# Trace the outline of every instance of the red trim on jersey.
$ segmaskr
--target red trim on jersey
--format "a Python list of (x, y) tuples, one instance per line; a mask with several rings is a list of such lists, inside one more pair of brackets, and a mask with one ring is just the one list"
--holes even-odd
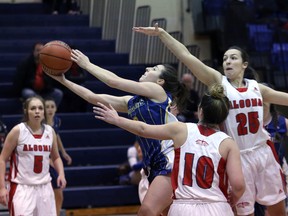
[(220, 160), (218, 165), (217, 172), (219, 176), (219, 187), (222, 192), (227, 199), (228, 197), (228, 176), (226, 172), (226, 160), (222, 158), (220, 159), (222, 160)]
[(14, 178), (17, 176), (18, 172), (18, 170), (17, 163), (15, 150), (14, 150), (10, 157), (10, 165), (9, 176), (9, 180), (8, 178), (9, 182), (11, 179), (12, 173), (13, 167), (14, 169)]
[(36, 139), (41, 139), (42, 138), (42, 134), (33, 134), (33, 137)]
[[(273, 154), (276, 161), (280, 164), (280, 161), (277, 153), (276, 152), (275, 146), (273, 142), (271, 140), (267, 140), (266, 144), (267, 142), (267, 144), (271, 149)], [(283, 188), (286, 188), (286, 183), (287, 185), (283, 171), (281, 169), (279, 170), (282, 180)]]
[(236, 88), (237, 91), (241, 92), (245, 92), (249, 89), (246, 87), (239, 87), (241, 88)]
[(15, 215), (14, 210), (13, 202), (12, 201), (16, 191), (18, 184), (14, 183), (15, 182), (10, 182), (9, 198), (8, 204), (8, 208), (12, 214), (13, 215)]
[(200, 124), (197, 125), (200, 133), (205, 136), (209, 136), (217, 132), (215, 131), (217, 130), (207, 127), (206, 127)]
[(273, 142), (271, 140), (267, 140), (266, 144), (270, 147), (274, 156), (274, 157), (279, 164), (280, 164), (279, 158), (276, 152), (275, 146)]
[(176, 197), (174, 191), (175, 193), (175, 191), (178, 187), (178, 178), (179, 170), (180, 154), (180, 148), (178, 148), (173, 151), (175, 151), (174, 162), (174, 163), (171, 176), (171, 181), (173, 192), (173, 197), (171, 198), (175, 199)]

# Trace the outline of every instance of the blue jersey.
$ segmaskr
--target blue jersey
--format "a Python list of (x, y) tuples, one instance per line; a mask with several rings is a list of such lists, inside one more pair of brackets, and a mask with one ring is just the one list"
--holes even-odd
[[(147, 138), (139, 137), (139, 141), (143, 156), (144, 169), (150, 183), (158, 175), (166, 175), (171, 173), (174, 157), (174, 149), (172, 141), (164, 141), (151, 139)], [(172, 100), (170, 94), (168, 94), (167, 100), (162, 103), (158, 103), (154, 102), (146, 97), (137, 95), (131, 98), (128, 102), (128, 115), (131, 119), (141, 121), (153, 125), (159, 125), (169, 123), (167, 122), (177, 121), (177, 118), (173, 114), (169, 112), (170, 105)]]
[(283, 158), (285, 154), (285, 147), (286, 143), (283, 143), (283, 140), (287, 132), (286, 124), (286, 120), (284, 116), (278, 115), (277, 118), (278, 116), (277, 122), (274, 122), (273, 119), (271, 120), (269, 124), (265, 127), (269, 133), (271, 137), (271, 139), (274, 143), (275, 148), (276, 152), (278, 155), (281, 166), (283, 162)]
[(59, 118), (56, 116), (55, 115), (53, 120), (54, 124), (52, 126), (55, 131), (56, 135), (57, 134), (59, 133), (60, 125), (61, 127), (61, 122), (60, 118)]
[[(49, 171), (52, 179), (51, 181), (53, 189), (56, 189), (61, 188), (57, 186), (57, 182), (58, 174), (55, 168), (50, 165)], [(59, 131), (61, 124), (61, 119), (59, 118), (55, 115), (53, 120), (54, 124), (52, 126), (55, 131), (56, 135), (57, 133), (58, 135)]]

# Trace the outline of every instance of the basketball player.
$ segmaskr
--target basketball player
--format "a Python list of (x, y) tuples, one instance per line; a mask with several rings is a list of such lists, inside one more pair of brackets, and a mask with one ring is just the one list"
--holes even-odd
[[(68, 165), (71, 165), (72, 161), (72, 159), (69, 154), (68, 155), (63, 145), (62, 140), (59, 134), (59, 130), (61, 126), (61, 120), (60, 118), (56, 116), (57, 106), (54, 99), (50, 98), (46, 98), (48, 99), (45, 99), (45, 115), (46, 123), (51, 126), (54, 130), (56, 134), (57, 143), (58, 149), (61, 153), (63, 158), (66, 160)], [(63, 197), (63, 189), (59, 186), (57, 184), (57, 180), (58, 174), (56, 170), (55, 169), (53, 164), (51, 164), (49, 169), (52, 180), (51, 181), (55, 196), (56, 206), (57, 215), (60, 216), (62, 206), (64, 198)]]
[(205, 215), (222, 216), (233, 216), (234, 214), (231, 207), (228, 202), (227, 197), (228, 182), (226, 178), (226, 172), (227, 172), (231, 188), (231, 198), (230, 203), (233, 207), (244, 192), (245, 188), (245, 184), (240, 159), (240, 153), (236, 143), (226, 134), (220, 131), (219, 124), (225, 120), (229, 111), (229, 100), (224, 94), (224, 88), (220, 85), (214, 85), (210, 91), (203, 96), (198, 108), (199, 114), (199, 123), (189, 123), (175, 122), (162, 125), (149, 125), (142, 122), (129, 120), (119, 116), (112, 106), (109, 108), (99, 102), (99, 107), (93, 107), (96, 118), (113, 124), (139, 136), (163, 140), (168, 139), (172, 139), (174, 143), (175, 153), (175, 159), (172, 173), (173, 203), (170, 208), (168, 215), (175, 216)]
[[(63, 164), (58, 151), (55, 132), (50, 125), (43, 124), (44, 116), (44, 102), (42, 98), (36, 96), (27, 99), (24, 104), (24, 118), (23, 122), (14, 126), (7, 136), (0, 157), (0, 202), (3, 206), (8, 204), (10, 215), (31, 215), (35, 216), (39, 215), (56, 216), (56, 212), (54, 195), (51, 183), (51, 179), (49, 171), (49, 166), (50, 156), (59, 175), (56, 183), (63, 188), (66, 186)], [(5, 174), (5, 163), (10, 160), (10, 180), (9, 203), (8, 200), (8, 191), (4, 182)]]
[[(168, 111), (173, 99), (180, 110), (185, 106), (185, 102), (188, 97), (188, 92), (184, 85), (178, 81), (177, 71), (171, 65), (157, 65), (153, 67), (148, 67), (145, 72), (140, 78), (138, 82), (121, 78), (112, 72), (99, 67), (93, 64), (89, 61), (88, 57), (78, 50), (72, 50), (72, 60), (76, 62), (79, 66), (90, 73), (109, 86), (124, 91), (129, 92), (134, 95), (116, 96), (104, 94), (95, 94), (89, 90), (66, 79), (64, 75), (60, 76), (49, 75), (88, 102), (95, 105), (100, 102), (106, 105), (111, 104), (118, 112), (128, 113), (129, 118), (134, 120), (143, 121), (150, 124), (164, 124), (171, 121), (177, 121), (177, 118)], [(174, 156), (173, 143), (165, 141), (165, 145), (161, 147), (161, 141), (139, 137), (139, 141), (143, 155), (143, 161), (145, 173), (139, 187), (139, 197), (144, 197), (142, 204), (137, 215), (159, 216), (164, 209), (171, 204), (172, 191), (170, 177)], [(150, 184), (145, 197), (141, 194), (146, 192), (145, 176)]]
[(133, 27), (134, 31), (153, 36), (158, 36), (161, 40), (174, 54), (180, 61), (184, 63), (199, 80), (208, 86), (210, 86), (216, 83), (221, 83), (225, 88), (226, 94), (230, 101), (230, 110), (224, 126), (226, 132), (235, 140), (239, 147), (241, 154), (241, 158), (246, 184), (246, 191), (236, 205), (237, 215), (253, 215), (255, 201), (266, 206), (270, 216), (285, 216), (285, 201), (286, 196), (284, 191), (282, 175), (280, 166), (272, 152), (273, 144), (269, 140), (269, 136), (263, 125), (263, 103), (269, 103), (283, 105), (288, 105), (288, 94), (283, 92), (277, 91), (258, 83), (254, 80), (243, 78), (244, 74), (249, 62), (247, 53), (240, 48), (235, 46), (231, 47), (224, 53), (223, 60), (223, 67), (224, 75), (212, 68), (206, 65), (190, 53), (185, 46), (175, 39), (157, 24), (153, 27)]

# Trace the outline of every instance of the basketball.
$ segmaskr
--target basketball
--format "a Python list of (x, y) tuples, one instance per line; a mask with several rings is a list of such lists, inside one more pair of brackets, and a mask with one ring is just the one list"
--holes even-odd
[(46, 43), (40, 52), (40, 62), (44, 71), (52, 75), (56, 75), (58, 76), (68, 71), (72, 65), (71, 54), (71, 48), (65, 42), (56, 40)]

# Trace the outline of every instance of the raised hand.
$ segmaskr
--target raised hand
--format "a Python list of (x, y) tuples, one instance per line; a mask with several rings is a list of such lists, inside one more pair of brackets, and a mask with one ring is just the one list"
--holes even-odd
[(155, 27), (133, 27), (132, 30), (136, 32), (142, 33), (150, 36), (159, 36), (160, 34), (163, 30), (163, 29), (158, 27), (158, 23), (157, 23), (153, 26)]
[(0, 190), (0, 204), (5, 205), (3, 206), (7, 206), (8, 202), (8, 191), (5, 187), (1, 189)]
[(117, 119), (118, 121), (119, 116), (117, 112), (112, 106), (110, 103), (108, 107), (103, 104), (99, 102), (98, 102), (96, 107), (93, 107), (93, 111), (96, 115), (95, 114), (95, 118), (99, 119), (111, 124), (117, 124)]
[(65, 151), (65, 152), (62, 153), (63, 158), (67, 161), (67, 165), (71, 165), (72, 163), (72, 159), (69, 154)]
[(63, 189), (65, 188), (67, 183), (65, 177), (63, 175), (59, 175), (57, 179), (57, 186)]
[(71, 54), (71, 60), (77, 63), (81, 68), (85, 69), (87, 65), (91, 64), (90, 63), (90, 62), (89, 58), (80, 51), (76, 49), (72, 49)]

